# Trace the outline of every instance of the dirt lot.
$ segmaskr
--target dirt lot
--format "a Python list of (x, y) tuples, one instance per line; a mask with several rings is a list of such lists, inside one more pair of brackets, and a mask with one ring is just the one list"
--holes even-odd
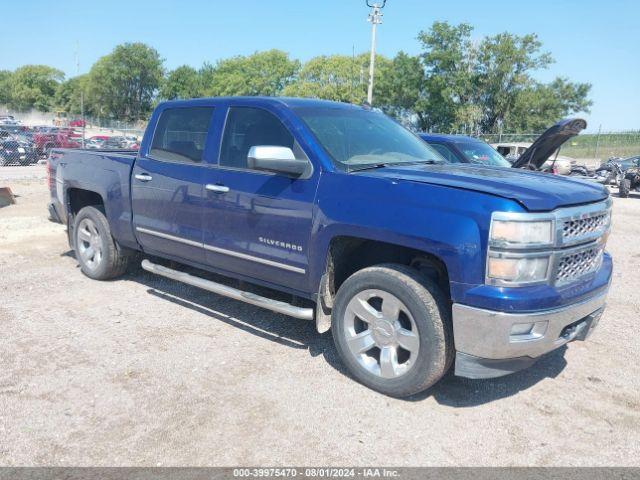
[(66, 243), (63, 227), (47, 221), (45, 208), (47, 197), (43, 166), (0, 168), (0, 185), (8, 184), (18, 196), (16, 205), (0, 209), (0, 465), (368, 465), (621, 465), (640, 465), (640, 343), (637, 336), (640, 305), (640, 196), (615, 200), (613, 232), (608, 245), (616, 264), (608, 310), (590, 341), (575, 343), (545, 358), (527, 371), (491, 381), (471, 381), (450, 376), (425, 394), (409, 400), (389, 399), (350, 380), (340, 365), (329, 334), (316, 335), (313, 325), (167, 281), (139, 271), (113, 282), (94, 282), (81, 274)]

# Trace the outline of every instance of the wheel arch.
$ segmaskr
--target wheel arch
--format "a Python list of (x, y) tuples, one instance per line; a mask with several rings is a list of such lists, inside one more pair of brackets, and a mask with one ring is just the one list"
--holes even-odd
[(330, 317), (336, 293), (344, 281), (357, 271), (376, 265), (393, 263), (412, 267), (434, 281), (448, 298), (451, 298), (449, 271), (445, 262), (438, 254), (401, 243), (389, 242), (372, 238), (347, 235), (338, 235), (331, 238), (326, 251), (324, 267), (318, 284), (316, 324), (318, 331), (323, 332), (330, 328)]

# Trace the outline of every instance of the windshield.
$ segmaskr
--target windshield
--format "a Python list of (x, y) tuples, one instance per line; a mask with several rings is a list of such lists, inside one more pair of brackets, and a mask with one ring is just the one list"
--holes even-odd
[(336, 165), (349, 171), (353, 171), (374, 166), (410, 163), (446, 163), (445, 159), (420, 139), (382, 113), (361, 109), (331, 108), (299, 108), (295, 110), (331, 157)]
[(506, 160), (501, 154), (489, 145), (480, 141), (471, 142), (471, 141), (456, 142), (456, 145), (470, 163), (504, 167), (511, 167), (511, 163)]

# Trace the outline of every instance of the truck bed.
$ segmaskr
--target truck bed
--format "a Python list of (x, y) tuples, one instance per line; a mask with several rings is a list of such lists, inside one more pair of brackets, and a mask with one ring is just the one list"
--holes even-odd
[(138, 151), (125, 150), (87, 149), (52, 149), (48, 160), (49, 178), (49, 186), (51, 194), (51, 202), (49, 209), (51, 218), (68, 225), (68, 213), (64, 205), (72, 204), (63, 196), (72, 194), (74, 190), (86, 190), (99, 193), (105, 201), (105, 213), (111, 224), (114, 237), (123, 245), (136, 245), (131, 225), (130, 176)]

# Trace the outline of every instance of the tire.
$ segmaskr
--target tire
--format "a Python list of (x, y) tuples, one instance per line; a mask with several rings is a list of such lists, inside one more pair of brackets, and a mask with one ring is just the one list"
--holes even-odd
[[(423, 391), (436, 383), (447, 371), (452, 363), (454, 351), (449, 301), (435, 283), (410, 267), (393, 264), (384, 264), (360, 270), (348, 278), (338, 289), (332, 315), (332, 333), (338, 353), (351, 374), (360, 382), (370, 388), (392, 397), (405, 397)], [(390, 313), (397, 311), (401, 314)]]
[(97, 207), (83, 207), (75, 217), (73, 235), (73, 244), (77, 259), (83, 273), (90, 278), (97, 280), (108, 280), (119, 276), (125, 273), (132, 257), (124, 252), (116, 243), (111, 234), (108, 222), (104, 214)]
[(629, 179), (622, 179), (622, 180), (619, 187), (619, 195), (621, 198), (625, 198), (629, 197), (630, 191), (631, 183)]

